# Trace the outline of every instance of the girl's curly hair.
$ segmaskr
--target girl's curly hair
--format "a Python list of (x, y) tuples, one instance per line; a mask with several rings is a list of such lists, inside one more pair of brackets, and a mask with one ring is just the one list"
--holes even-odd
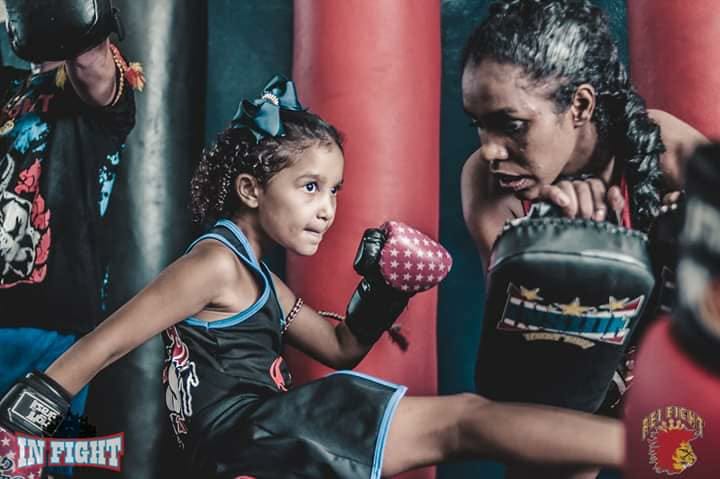
[(210, 224), (222, 217), (229, 216), (241, 206), (236, 195), (232, 194), (236, 177), (242, 173), (252, 174), (263, 186), (273, 176), (292, 162), (295, 158), (309, 147), (337, 145), (342, 150), (342, 137), (334, 127), (315, 114), (305, 111), (293, 111), (281, 110), (280, 115), (285, 131), (284, 136), (264, 137), (258, 143), (248, 129), (229, 127), (219, 133), (215, 142), (209, 149), (205, 149), (191, 181), (191, 206), (193, 221), (204, 224)]
[(504, 0), (492, 5), (488, 16), (474, 31), (464, 49), (462, 65), (478, 64), (486, 58), (523, 67), (530, 79), (538, 82), (557, 80), (559, 85), (552, 98), (559, 111), (565, 111), (569, 106), (576, 88), (584, 83), (592, 84), (597, 94), (597, 104), (593, 117), (600, 139), (625, 166), (624, 170), (630, 191), (633, 226), (646, 232), (659, 210), (661, 199), (661, 172), (659, 168), (659, 157), (665, 150), (658, 125), (649, 118), (644, 102), (630, 83), (626, 69), (621, 61), (604, 12), (589, 0)]

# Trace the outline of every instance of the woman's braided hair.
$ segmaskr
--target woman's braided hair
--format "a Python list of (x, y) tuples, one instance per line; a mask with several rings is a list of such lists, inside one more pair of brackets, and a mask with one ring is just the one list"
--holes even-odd
[(463, 68), (470, 63), (477, 64), (487, 58), (503, 63), (522, 66), (532, 81), (541, 82), (556, 80), (560, 83), (552, 98), (559, 111), (565, 111), (570, 105), (576, 88), (585, 82), (596, 89), (597, 103), (593, 116), (600, 140), (605, 143), (617, 159), (625, 162), (624, 172), (629, 186), (633, 226), (646, 232), (659, 210), (662, 174), (659, 168), (659, 157), (665, 150), (658, 125), (649, 118), (644, 102), (631, 84), (612, 37), (605, 14), (589, 0), (507, 0), (491, 4), (489, 15), (474, 31), (465, 47), (463, 55)]
[(219, 133), (215, 142), (210, 148), (205, 149), (191, 181), (191, 207), (194, 221), (205, 224), (211, 224), (219, 218), (229, 216), (240, 207), (240, 201), (234, 193), (234, 183), (239, 174), (246, 173), (255, 177), (261, 185), (265, 185), (274, 175), (287, 166), (305, 150), (314, 146), (329, 146), (336, 145), (342, 149), (342, 138), (337, 130), (318, 116), (307, 111), (295, 111), (281, 110), (280, 115), (285, 131), (284, 135), (275, 137), (267, 136), (256, 142), (252, 133), (246, 128), (229, 127)]

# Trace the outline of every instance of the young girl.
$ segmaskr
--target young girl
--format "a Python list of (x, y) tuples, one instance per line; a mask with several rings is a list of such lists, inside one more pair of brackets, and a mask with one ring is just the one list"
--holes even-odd
[[(106, 366), (163, 330), (168, 354), (163, 374), (170, 418), (179, 445), (188, 453), (198, 477), (309, 478), (377, 478), (444, 461), (480, 457), (577, 467), (592, 465), (619, 466), (623, 461), (624, 431), (617, 421), (547, 407), (497, 404), (472, 394), (443, 397), (404, 397), (405, 388), (356, 373), (341, 372), (296, 388), (289, 388), (289, 375), (280, 353), (287, 342), (332, 368), (352, 368), (368, 353), (373, 343), (401, 312), (410, 296), (378, 279), (379, 257), (386, 238), (377, 230), (367, 231), (354, 266), (365, 275), (349, 304), (346, 321), (332, 325), (304, 303), (258, 259), (275, 243), (302, 256), (314, 254), (334, 220), (338, 190), (342, 187), (344, 162), (341, 139), (333, 127), (298, 104), (292, 83), (278, 76), (267, 85), (261, 99), (243, 102), (231, 126), (220, 134), (215, 145), (205, 153), (192, 182), (193, 208), (197, 220), (217, 223), (134, 298), (59, 359), (45, 373), (27, 378), (2, 399), (5, 406), (12, 405), (21, 392), (31, 390), (58, 407)], [(19, 420), (0, 416), (9, 427), (20, 428)]]

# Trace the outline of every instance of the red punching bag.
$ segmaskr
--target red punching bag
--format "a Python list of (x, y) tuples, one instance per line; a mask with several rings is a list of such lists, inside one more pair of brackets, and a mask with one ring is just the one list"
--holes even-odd
[[(294, 55), (293, 76), (303, 103), (339, 128), (345, 137), (345, 165), (343, 190), (339, 195), (335, 222), (316, 255), (308, 258), (289, 255), (287, 262), (287, 280), (293, 290), (315, 308), (344, 313), (347, 302), (359, 279), (351, 267), (363, 231), (391, 219), (402, 221), (437, 239), (439, 219), (439, 122), (441, 61), (440, 0), (294, 0)], [(384, 335), (356, 370), (407, 386), (410, 394), (435, 394), (437, 390), (436, 324), (437, 288), (414, 296), (399, 320), (410, 347), (404, 353)], [(330, 370), (295, 351), (289, 351), (288, 359), (297, 384), (323, 376)], [(427, 478), (435, 476), (432, 469), (406, 474), (407, 478)]]
[(638, 355), (633, 386), (628, 391), (625, 409), (625, 420), (627, 444), (627, 464), (624, 477), (635, 479), (656, 479), (660, 477), (677, 477), (681, 479), (715, 479), (720, 477), (720, 434), (716, 433), (720, 425), (720, 375), (692, 357), (686, 349), (679, 345), (668, 320), (664, 318), (653, 325), (641, 344)]
[(639, 92), (646, 100), (649, 107), (664, 110), (680, 118), (710, 137), (720, 137), (720, 87), (720, 65), (717, 61), (720, 41), (720, 12), (717, 0), (698, 0), (686, 1), (664, 0), (633, 0), (627, 2), (632, 79)]
[(671, 321), (662, 319), (653, 325), (640, 344), (635, 370), (635, 379), (628, 392), (625, 407), (625, 420), (627, 444), (627, 477), (637, 479), (677, 476), (690, 479), (715, 479), (720, 477), (720, 380), (720, 329), (720, 251), (717, 247), (720, 230), (720, 143), (698, 148), (686, 164), (686, 205), (676, 270), (677, 298)]

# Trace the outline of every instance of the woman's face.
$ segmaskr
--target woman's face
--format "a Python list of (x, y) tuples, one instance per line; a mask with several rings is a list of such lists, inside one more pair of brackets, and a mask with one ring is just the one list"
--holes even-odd
[(577, 155), (579, 131), (574, 125), (570, 107), (563, 113), (557, 113), (555, 104), (549, 97), (556, 86), (554, 82), (537, 85), (530, 82), (522, 68), (514, 65), (502, 64), (492, 60), (484, 60), (477, 64), (470, 62), (465, 68), (462, 78), (462, 89), (464, 109), (471, 118), (480, 139), (479, 155), (487, 162), (495, 184), (501, 189), (510, 192), (523, 199), (536, 199), (541, 186), (555, 181)]

